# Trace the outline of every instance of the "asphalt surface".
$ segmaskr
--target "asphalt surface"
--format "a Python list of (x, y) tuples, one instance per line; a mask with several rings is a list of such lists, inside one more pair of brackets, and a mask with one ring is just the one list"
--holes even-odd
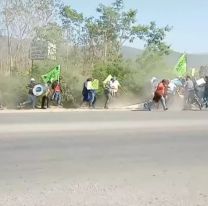
[(166, 206), (208, 206), (208, 112), (204, 111), (180, 111), (154, 112), (128, 111), (91, 111), (49, 112), (27, 112), (21, 111), (17, 112), (0, 113), (0, 206), (36, 206), (67, 206), (74, 205), (106, 206), (110, 205), (135, 206), (141, 205)]

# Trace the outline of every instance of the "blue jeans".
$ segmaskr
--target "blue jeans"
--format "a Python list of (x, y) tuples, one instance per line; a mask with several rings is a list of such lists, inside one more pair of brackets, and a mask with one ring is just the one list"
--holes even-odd
[(53, 98), (59, 106), (60, 105), (61, 105), (62, 96), (60, 92), (55, 92), (53, 96)]
[(36, 104), (36, 96), (34, 95), (29, 94), (28, 96), (28, 100), (24, 102), (23, 101), (23, 105), (32, 105), (33, 110), (34, 109)]

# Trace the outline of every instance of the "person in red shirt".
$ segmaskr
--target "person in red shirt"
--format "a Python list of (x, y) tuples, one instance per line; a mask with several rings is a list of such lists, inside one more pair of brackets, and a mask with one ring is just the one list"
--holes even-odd
[(153, 100), (151, 105), (150, 103), (149, 110), (150, 110), (154, 103), (158, 103), (161, 102), (163, 109), (166, 110), (168, 109), (166, 103), (166, 98), (165, 100), (167, 93), (168, 85), (168, 81), (164, 79), (158, 84), (158, 85), (154, 94)]
[(52, 86), (53, 91), (54, 89), (54, 93), (52, 99), (52, 100), (56, 100), (55, 101), (59, 107), (60, 105), (61, 107), (62, 94), (61, 96), (62, 90), (60, 82), (56, 81), (55, 81)]

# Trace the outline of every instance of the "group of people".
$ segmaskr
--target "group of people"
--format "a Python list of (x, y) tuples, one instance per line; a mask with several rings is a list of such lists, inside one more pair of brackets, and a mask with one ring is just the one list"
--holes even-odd
[[(52, 81), (54, 82), (48, 81), (45, 85), (41, 85), (40, 86), (42, 90), (41, 109), (44, 109), (49, 108), (50, 104), (49, 105), (50, 101), (56, 102), (55, 103), (56, 105), (60, 107), (61, 106), (62, 94), (62, 90), (61, 85), (59, 81)], [(39, 85), (35, 80), (36, 79), (32, 78), (31, 77), (30, 82), (27, 86), (28, 90), (28, 96), (27, 100), (19, 104), (20, 109), (21, 108), (26, 108), (24, 107), (29, 106), (33, 108), (34, 110), (36, 107), (37, 99), (37, 95), (34, 89), (35, 89), (36, 85)]]
[[(61, 85), (59, 81), (56, 81), (52, 82), (48, 81), (44, 86), (37, 83), (34, 78), (31, 78), (29, 84), (27, 85), (28, 91), (28, 97), (26, 101), (19, 103), (19, 107), (24, 108), (28, 106), (32, 107), (34, 109), (36, 108), (37, 98), (39, 95), (36, 94), (35, 89), (37, 85), (40, 85), (43, 91), (41, 95), (41, 108), (44, 109), (49, 108), (50, 104), (51, 101), (55, 102), (56, 105), (60, 107), (61, 106), (62, 98), (62, 90)], [(95, 88), (93, 86), (93, 80), (92, 78), (88, 78), (83, 84), (82, 94), (83, 98), (83, 100), (81, 106), (84, 106), (84, 104), (87, 104), (89, 108), (95, 108), (95, 106), (97, 99), (97, 92)], [(111, 79), (103, 84), (104, 89), (105, 101), (104, 108), (107, 109), (109, 108), (109, 105), (113, 97), (116, 97), (120, 86), (120, 84), (116, 77), (112, 77)]]
[[(163, 79), (162, 81), (158, 81), (156, 77), (151, 80), (153, 98), (145, 104), (145, 109), (151, 110), (154, 108), (159, 108), (160, 103), (164, 111), (168, 110), (168, 107), (173, 99), (174, 96), (180, 97), (183, 96), (184, 108), (189, 107), (194, 102), (200, 109), (204, 106), (208, 109), (208, 76), (204, 77), (204, 84), (201, 86), (199, 86), (196, 80), (190, 76), (186, 76), (186, 78), (182, 79), (177, 78), (173, 81), (174, 80)], [(36, 82), (34, 78), (31, 78), (29, 84), (27, 85), (28, 91), (28, 96), (27, 100), (19, 104), (19, 108), (24, 108), (28, 105), (34, 109), (36, 108), (37, 98), (38, 96), (35, 89), (39, 84), (42, 90), (41, 97), (41, 108), (45, 109), (50, 107), (50, 102), (51, 102), (61, 108), (62, 102), (62, 88), (60, 82), (56, 80), (52, 82), (48, 81), (45, 85), (41, 85)], [(96, 103), (97, 99), (97, 89), (93, 85), (93, 78), (88, 78), (83, 84), (82, 94), (83, 98), (81, 106), (85, 104), (90, 108), (95, 108)], [(104, 108), (108, 109), (110, 103), (113, 98), (117, 97), (119, 88), (122, 88), (119, 82), (116, 77), (112, 77), (107, 81), (103, 81), (103, 88), (105, 99)], [(0, 109), (2, 106), (0, 100)]]
[[(156, 82), (156, 78), (151, 82), (152, 84), (153, 92), (153, 96), (152, 100), (147, 103), (149, 104), (145, 104), (145, 108), (149, 109), (147, 110), (152, 110), (154, 106), (158, 108), (159, 107), (159, 103), (161, 103), (163, 110), (168, 110), (168, 102), (170, 102), (172, 96), (179, 94), (179, 93), (183, 95), (184, 100), (183, 98), (184, 109), (190, 108), (191, 104), (197, 104), (195, 105), (199, 107), (200, 111), (204, 105), (207, 109), (208, 107), (208, 77), (204, 78), (205, 82), (206, 83), (201, 86), (197, 85), (197, 83), (195, 79), (187, 75), (185, 79), (177, 79), (177, 81), (181, 84), (176, 84), (172, 81), (165, 79), (164, 79), (160, 82)], [(200, 95), (199, 90), (202, 91)], [(200, 90), (200, 87), (204, 89)], [(177, 95), (180, 96), (182, 95)]]
[[(91, 78), (89, 78), (84, 82), (83, 87), (82, 93), (83, 97), (83, 101), (81, 106), (82, 106), (86, 103), (88, 104), (89, 108), (95, 108), (95, 104), (97, 99), (97, 96), (96, 89), (93, 88), (92, 83), (93, 79)], [(117, 77), (112, 77), (111, 79), (103, 84), (105, 97), (106, 100), (105, 101), (104, 108), (107, 109), (109, 108), (109, 103), (110, 103), (112, 98), (117, 96), (118, 90), (120, 86), (121, 86), (119, 82), (116, 78)]]

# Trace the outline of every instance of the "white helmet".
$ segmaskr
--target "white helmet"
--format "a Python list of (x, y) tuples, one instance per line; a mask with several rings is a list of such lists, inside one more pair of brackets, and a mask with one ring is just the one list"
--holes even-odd
[(33, 78), (30, 79), (31, 82), (35, 82), (35, 79)]

